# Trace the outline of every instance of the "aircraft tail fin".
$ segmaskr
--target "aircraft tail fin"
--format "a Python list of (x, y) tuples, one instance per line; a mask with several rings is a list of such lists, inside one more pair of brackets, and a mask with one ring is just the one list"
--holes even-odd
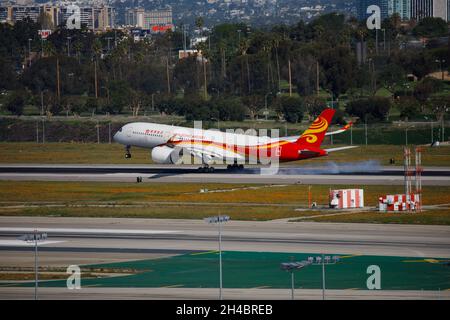
[(302, 145), (302, 146), (319, 148), (322, 143), (325, 136), (330, 123), (336, 111), (337, 110), (327, 108), (318, 116), (312, 124), (300, 137), (296, 142), (298, 144)]

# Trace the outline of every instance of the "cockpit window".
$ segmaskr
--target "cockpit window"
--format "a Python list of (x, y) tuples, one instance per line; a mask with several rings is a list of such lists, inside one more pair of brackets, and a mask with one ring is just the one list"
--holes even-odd
[(117, 131), (122, 132), (122, 127)]

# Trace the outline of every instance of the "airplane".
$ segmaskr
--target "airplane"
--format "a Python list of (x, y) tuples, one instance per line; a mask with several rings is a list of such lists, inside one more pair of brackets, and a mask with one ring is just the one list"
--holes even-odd
[(243, 169), (245, 161), (261, 164), (267, 164), (267, 160), (276, 155), (279, 162), (288, 162), (326, 156), (331, 152), (344, 150), (357, 147), (350, 146), (327, 149), (321, 149), (321, 145), (326, 135), (338, 134), (347, 131), (353, 123), (350, 123), (335, 132), (326, 132), (336, 111), (337, 110), (327, 108), (320, 114), (306, 131), (300, 136), (292, 136), (277, 138), (271, 138), (267, 136), (259, 136), (235, 133), (223, 132), (216, 130), (206, 130), (159, 124), (139, 122), (127, 124), (120, 128), (113, 138), (115, 142), (125, 145), (126, 152), (125, 157), (131, 158), (130, 147), (152, 148), (151, 155), (153, 162), (160, 164), (179, 164), (182, 157), (185, 153), (197, 159), (203, 165), (197, 169), (201, 172), (213, 172), (212, 163), (223, 162), (227, 163), (227, 169)]

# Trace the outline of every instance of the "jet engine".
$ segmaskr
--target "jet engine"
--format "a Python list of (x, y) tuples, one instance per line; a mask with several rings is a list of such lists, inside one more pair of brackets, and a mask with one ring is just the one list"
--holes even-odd
[(171, 148), (167, 146), (154, 147), (151, 153), (151, 157), (154, 162), (160, 164), (176, 164), (182, 160), (182, 156), (183, 154), (182, 149), (178, 148)]

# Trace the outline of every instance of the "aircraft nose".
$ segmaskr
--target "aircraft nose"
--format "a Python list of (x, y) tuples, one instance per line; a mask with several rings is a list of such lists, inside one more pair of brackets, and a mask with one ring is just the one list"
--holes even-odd
[(120, 143), (121, 138), (120, 140), (120, 138), (121, 136), (119, 131), (115, 133), (113, 137), (113, 140), (118, 143)]

